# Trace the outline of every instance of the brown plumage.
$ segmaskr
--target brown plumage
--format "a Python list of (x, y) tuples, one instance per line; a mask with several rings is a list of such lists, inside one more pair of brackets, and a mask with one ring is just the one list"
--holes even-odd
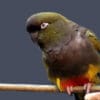
[[(90, 31), (90, 30), (79, 25), (70, 20), (69, 20), (60, 14), (51, 12), (43, 12), (31, 16), (27, 21), (26, 26), (27, 26), (27, 30), (30, 34), (32, 40), (38, 44), (41, 49), (43, 53), (43, 59), (45, 63), (48, 74), (50, 80), (56, 84), (60, 91), (67, 91), (68, 94), (70, 94), (70, 91), (68, 89), (73, 86), (82, 85), (89, 83), (100, 84), (100, 75), (99, 77), (100, 69), (100, 53), (99, 55), (100, 49), (100, 42), (94, 34), (94, 33)], [(82, 100), (83, 98), (83, 94), (80, 96), (76, 96), (77, 100)], [(81, 97), (82, 99), (79, 98)]]

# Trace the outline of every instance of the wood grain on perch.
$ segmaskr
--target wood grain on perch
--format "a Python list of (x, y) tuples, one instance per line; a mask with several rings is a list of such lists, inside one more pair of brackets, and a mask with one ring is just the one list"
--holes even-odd
[[(9, 84), (11, 83), (7, 84), (7, 83), (2, 84), (4, 83), (0, 84), (0, 91), (21, 91), (26, 92), (24, 91), (29, 92), (59, 92), (59, 91), (55, 85), (45, 85), (37, 84), (39, 85), (35, 84), (37, 85), (33, 84), (16, 84), (18, 83), (14, 84)], [(84, 90), (85, 89), (81, 86), (75, 86), (77, 87), (73, 87), (73, 91), (76, 92), (83, 92)], [(93, 86), (91, 89), (92, 92), (100, 91), (100, 86)]]

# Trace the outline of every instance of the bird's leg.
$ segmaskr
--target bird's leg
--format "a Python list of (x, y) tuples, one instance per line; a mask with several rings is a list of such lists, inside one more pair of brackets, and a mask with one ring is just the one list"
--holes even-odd
[(91, 83), (86, 83), (84, 86), (84, 90), (86, 90), (86, 93), (89, 93), (93, 84)]

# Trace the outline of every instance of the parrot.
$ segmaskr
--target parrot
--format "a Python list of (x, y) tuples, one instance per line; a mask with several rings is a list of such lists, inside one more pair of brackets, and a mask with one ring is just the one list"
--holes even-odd
[(73, 87), (78, 86), (83, 86), (85, 91), (84, 93), (74, 93), (75, 95), (76, 100), (84, 100), (84, 97), (85, 93), (89, 93), (92, 86), (96, 84), (97, 85), (99, 85), (100, 83), (100, 41), (99, 39), (94, 32), (87, 28), (80, 25), (61, 14), (56, 12), (39, 12), (34, 14), (33, 14), (27, 18), (26, 23), (26, 29), (29, 34), (30, 38), (32, 39), (33, 43), (37, 44), (40, 48), (42, 53), (42, 58), (48, 75), (48, 79), (54, 84), (55, 84), (60, 92), (64, 92), (63, 91), (70, 95), (74, 92), (73, 89)]

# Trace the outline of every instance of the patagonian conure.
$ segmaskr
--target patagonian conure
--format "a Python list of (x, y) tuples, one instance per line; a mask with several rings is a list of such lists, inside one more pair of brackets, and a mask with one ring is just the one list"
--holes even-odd
[[(27, 19), (26, 25), (27, 31), (28, 31), (33, 42), (37, 43), (37, 44), (40, 48), (43, 54), (43, 60), (47, 70), (48, 76), (51, 82), (52, 82), (57, 86), (60, 91), (65, 91), (70, 95), (73, 91), (72, 87), (77, 86), (84, 86), (87, 94), (89, 92), (92, 85), (96, 84), (100, 84), (100, 42), (98, 38), (96, 37), (95, 33), (90, 30), (89, 29), (79, 25), (76, 23), (68, 19), (62, 15), (58, 13), (52, 12), (41, 12), (39, 13), (34, 14)], [(84, 100), (84, 95), (83, 93), (77, 94), (79, 93), (75, 93), (76, 100)]]

